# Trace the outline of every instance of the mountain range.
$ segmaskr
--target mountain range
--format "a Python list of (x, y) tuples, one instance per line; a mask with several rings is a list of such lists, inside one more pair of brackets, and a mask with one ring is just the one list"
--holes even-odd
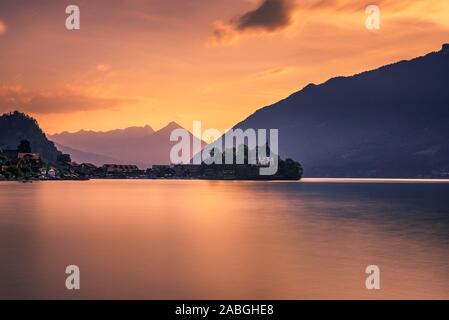
[[(440, 178), (449, 177), (449, 43), (440, 50), (408, 61), (402, 61), (348, 77), (336, 77), (318, 85), (310, 84), (281, 101), (258, 110), (233, 128), (244, 129), (279, 129), (279, 155), (283, 158), (291, 158), (301, 163), (306, 177)], [(148, 126), (102, 132), (82, 131), (73, 133), (65, 132), (47, 137), (34, 119), (20, 112), (14, 112), (0, 116), (0, 149), (15, 149), (22, 139), (29, 140), (34, 151), (42, 154), (45, 159), (53, 162), (61, 152), (69, 153), (75, 162), (88, 162), (100, 165), (105, 163), (134, 164), (145, 167), (155, 164), (170, 164), (170, 151), (175, 142), (170, 142), (170, 132), (181, 127), (173, 121), (157, 132)]]
[[(128, 128), (103, 132), (87, 131), (82, 130), (74, 133), (65, 132), (49, 136), (50, 139), (55, 142), (59, 150), (71, 154), (73, 161), (80, 162), (87, 162), (99, 165), (106, 163), (125, 164), (134, 164), (144, 168), (156, 164), (170, 164), (170, 151), (173, 145), (177, 143), (170, 141), (170, 135), (173, 130), (183, 128), (175, 122), (171, 122), (167, 125), (158, 131), (153, 130), (150, 126)], [(190, 134), (191, 139), (196, 139)], [(205, 147), (205, 142), (200, 143)]]
[(449, 177), (449, 45), (445, 44), (441, 50), (407, 61), (402, 61), (373, 70), (348, 77), (337, 77), (319, 85), (311, 84), (283, 100), (259, 110), (235, 126), (244, 130), (250, 128), (279, 129), (279, 152), (282, 157), (292, 158), (300, 162), (304, 168), (304, 176), (313, 177), (409, 177)]

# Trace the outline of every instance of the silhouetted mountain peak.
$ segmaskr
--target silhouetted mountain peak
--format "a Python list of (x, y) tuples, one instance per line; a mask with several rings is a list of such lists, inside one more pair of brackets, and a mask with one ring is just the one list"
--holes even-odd
[(21, 140), (29, 140), (33, 152), (40, 153), (43, 158), (50, 161), (55, 161), (60, 152), (56, 148), (53, 142), (49, 141), (35, 119), (19, 111), (16, 111), (7, 113), (0, 116), (0, 149), (16, 149)]
[(165, 132), (170, 131), (170, 132), (176, 129), (180, 129), (184, 128), (177, 123), (173, 121), (171, 121), (165, 126), (159, 130), (157, 131), (160, 132)]
[(36, 120), (30, 116), (26, 114), (16, 110), (11, 112), (3, 114), (1, 117), (4, 119), (6, 119), (11, 122), (13, 121), (20, 122), (28, 123), (37, 126), (35, 127), (41, 131), (42, 131), (39, 126)]
[[(282, 100), (259, 110), (235, 127), (243, 129), (252, 128), (268, 129), (273, 128), (279, 129), (279, 145), (280, 155), (300, 161), (304, 166), (306, 175), (316, 176), (365, 177), (438, 177), (449, 175), (449, 166), (445, 159), (449, 158), (449, 91), (447, 87), (449, 80), (449, 44), (444, 44), (441, 50), (409, 60), (404, 60), (347, 77), (336, 77), (318, 85), (310, 85)], [(436, 150), (434, 156), (423, 158), (422, 150)], [(438, 144), (438, 149), (432, 148)]]
[(120, 163), (135, 164), (142, 167), (146, 167), (151, 164), (166, 164), (170, 163), (170, 150), (175, 142), (170, 141), (170, 135), (173, 130), (183, 128), (177, 123), (172, 121), (158, 131), (154, 131), (150, 126), (138, 127), (132, 127), (125, 129), (119, 129), (101, 133), (97, 132), (83, 130), (75, 133), (63, 133), (51, 136), (52, 140), (61, 145), (61, 149), (66, 152), (73, 154), (75, 159), (79, 162), (99, 162), (104, 161), (105, 157), (116, 159), (115, 163)]

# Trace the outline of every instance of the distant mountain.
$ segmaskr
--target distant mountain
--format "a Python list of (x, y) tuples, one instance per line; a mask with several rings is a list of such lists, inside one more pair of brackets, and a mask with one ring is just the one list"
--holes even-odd
[(61, 151), (66, 154), (71, 154), (71, 160), (78, 163), (89, 163), (93, 164), (97, 166), (101, 166), (104, 164), (125, 164), (124, 162), (110, 157), (98, 154), (93, 153), (85, 152), (75, 149), (61, 145), (62, 144), (55, 143), (57, 149)]
[(95, 154), (112, 155), (121, 154), (124, 146), (126, 146), (136, 140), (149, 137), (155, 132), (150, 126), (145, 126), (143, 127), (132, 127), (125, 129), (120, 129), (103, 132), (88, 131), (82, 130), (74, 133), (64, 132), (49, 136), (50, 139), (55, 142), (64, 146), (81, 151)]
[(38, 153), (46, 160), (55, 163), (57, 156), (62, 153), (58, 151), (53, 142), (49, 141), (44, 133), (39, 126), (36, 120), (31, 117), (17, 111), (13, 111), (15, 112), (4, 114), (0, 117), (0, 149), (11, 149), (16, 150), (21, 140), (29, 140), (33, 152)]
[(403, 61), (349, 77), (337, 77), (319, 85), (311, 84), (281, 101), (259, 110), (245, 120), (235, 126), (235, 128), (278, 128), (280, 136), (279, 148), (281, 157), (290, 157), (300, 162), (304, 168), (304, 175), (311, 177), (449, 177), (449, 45), (444, 45), (441, 51), (430, 53), (425, 56), (408, 61)]
[(72, 153), (78, 155), (74, 158), (81, 162), (88, 162), (89, 159), (96, 163), (106, 161), (100, 157), (116, 159), (114, 163), (125, 163), (134, 164), (144, 168), (154, 164), (170, 164), (170, 153), (172, 146), (177, 142), (170, 142), (170, 135), (174, 129), (183, 128), (176, 123), (172, 122), (156, 132), (150, 126), (140, 127), (136, 127), (120, 130), (116, 130), (104, 132), (82, 131), (71, 133), (65, 132), (50, 136), (51, 139), (61, 146), (61, 150), (67, 150), (72, 149)]

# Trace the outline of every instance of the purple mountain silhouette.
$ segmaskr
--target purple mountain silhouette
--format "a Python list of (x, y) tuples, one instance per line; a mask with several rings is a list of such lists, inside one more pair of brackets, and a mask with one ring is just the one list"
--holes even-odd
[[(155, 132), (150, 126), (140, 127), (135, 127), (119, 130), (114, 130), (105, 132), (83, 131), (72, 133), (64, 132), (59, 134), (51, 135), (49, 138), (60, 146), (61, 150), (73, 155), (74, 159), (78, 162), (90, 162), (98, 165), (107, 160), (110, 162), (119, 163), (135, 164), (144, 168), (156, 164), (170, 164), (170, 153), (172, 146), (177, 143), (170, 141), (170, 135), (173, 130), (183, 128), (175, 122), (171, 122), (167, 126)], [(191, 139), (195, 138), (190, 134)], [(205, 145), (203, 141), (201, 145)]]
[(441, 50), (409, 61), (403, 61), (349, 77), (337, 77), (319, 85), (311, 84), (281, 101), (257, 111), (234, 128), (279, 129), (279, 149), (281, 157), (290, 157), (302, 163), (305, 176), (324, 177), (449, 177), (449, 45), (444, 45)]

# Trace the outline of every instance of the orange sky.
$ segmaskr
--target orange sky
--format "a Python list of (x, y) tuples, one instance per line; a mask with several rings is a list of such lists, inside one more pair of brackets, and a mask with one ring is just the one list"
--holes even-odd
[[(48, 1), (6, 0), (0, 2), (0, 113), (17, 109), (34, 115), (47, 133), (84, 129), (103, 130), (149, 124), (157, 129), (174, 120), (190, 130), (193, 120), (203, 120), (203, 126), (223, 130), (242, 120), (259, 108), (278, 101), (311, 82), (319, 83), (338, 75), (349, 75), (385, 64), (439, 50), (442, 43), (449, 42), (449, 2), (445, 0), (379, 0), (370, 2), (355, 0), (188, 0), (98, 0)], [(381, 30), (371, 32), (365, 28), (366, 4), (378, 4), (382, 13)], [(68, 31), (65, 27), (65, 6), (76, 3), (81, 9), (81, 31)]]

